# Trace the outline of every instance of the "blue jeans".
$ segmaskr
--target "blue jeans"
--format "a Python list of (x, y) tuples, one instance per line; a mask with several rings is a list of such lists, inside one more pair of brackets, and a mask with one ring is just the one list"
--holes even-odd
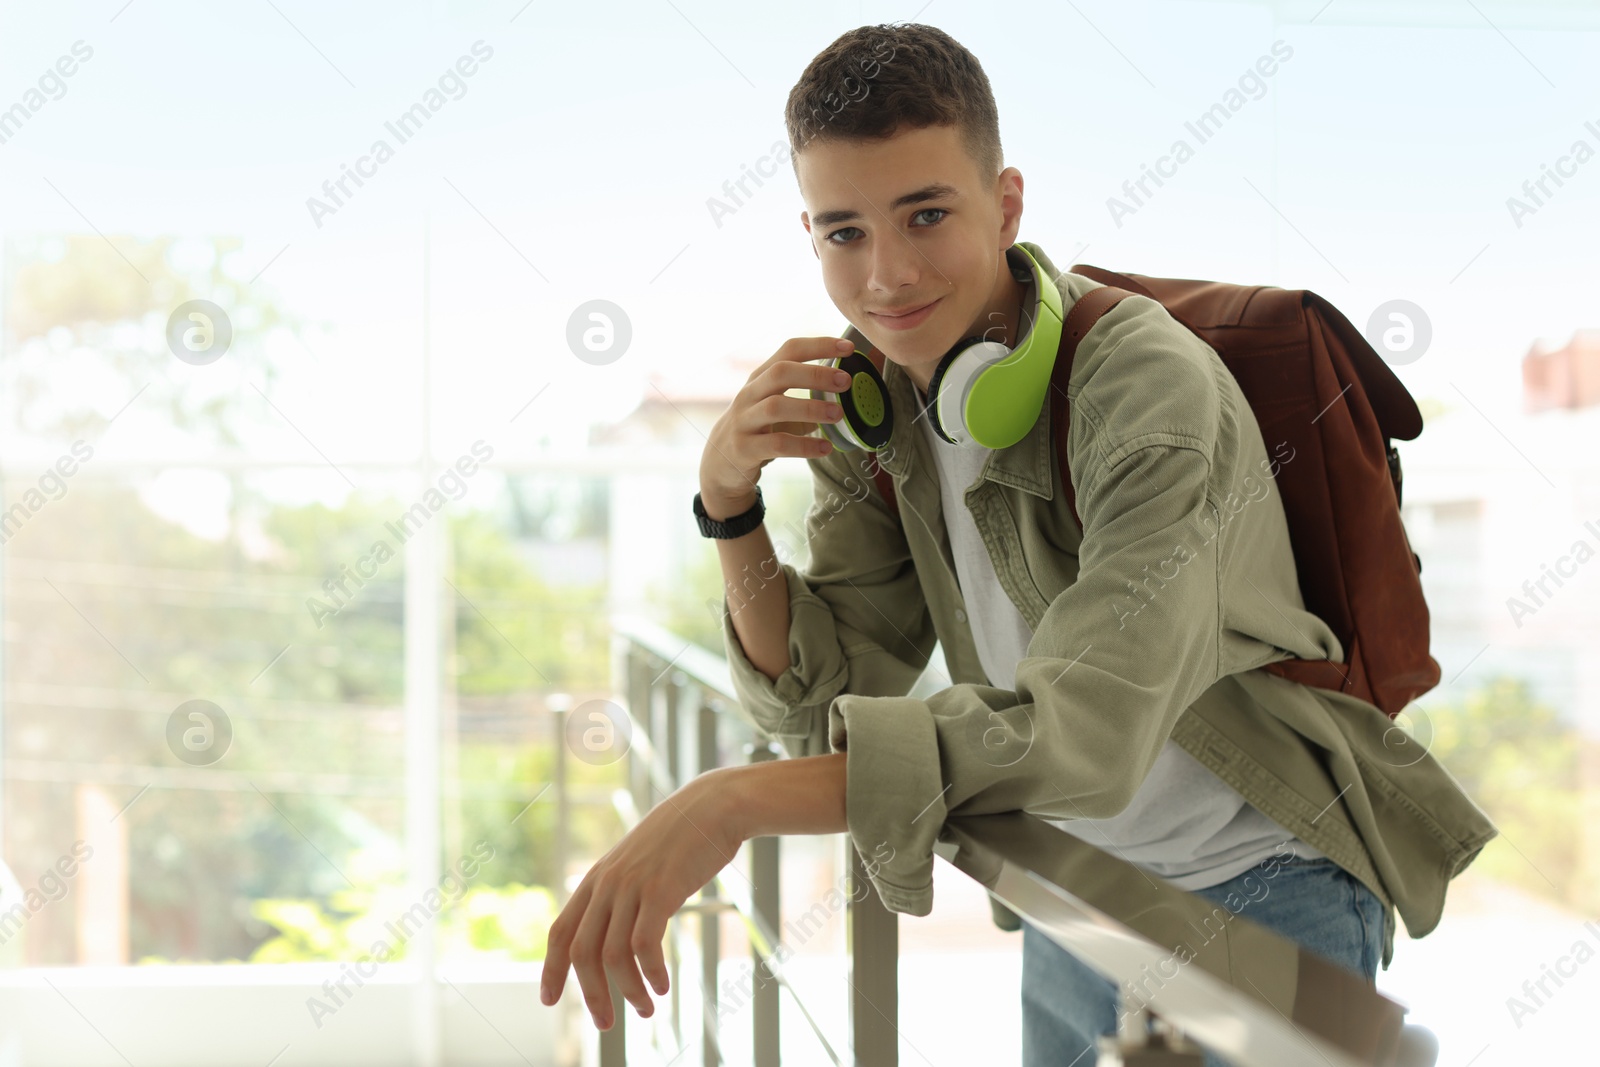
[[(1371, 979), (1375, 979), (1382, 946), (1384, 911), (1379, 898), (1330, 859), (1294, 857), (1277, 863), (1264, 896), (1259, 892), (1265, 878), (1259, 865), (1230, 880), (1194, 892), (1220, 905), (1234, 892), (1234, 907), (1246, 900), (1239, 912), (1263, 926)], [(1118, 1004), (1116, 984), (1098, 975), (1024, 920), (1022, 980), (1022, 1067), (1095, 1067), (1095, 1036), (1117, 1032)], [(1206, 1052), (1205, 1067), (1227, 1067), (1225, 1062)]]

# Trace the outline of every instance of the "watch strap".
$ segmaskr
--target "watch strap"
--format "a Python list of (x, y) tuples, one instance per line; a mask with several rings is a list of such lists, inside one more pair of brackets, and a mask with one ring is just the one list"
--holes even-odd
[(741, 537), (751, 532), (763, 522), (765, 508), (761, 490), (757, 485), (755, 502), (750, 508), (741, 513), (722, 520), (711, 518), (705, 510), (700, 492), (694, 493), (693, 510), (702, 535), (707, 538), (730, 539)]

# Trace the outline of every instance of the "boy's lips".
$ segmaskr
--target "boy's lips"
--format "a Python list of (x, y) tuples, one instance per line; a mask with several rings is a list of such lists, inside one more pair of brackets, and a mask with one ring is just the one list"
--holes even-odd
[(902, 313), (869, 311), (873, 319), (890, 329), (897, 330), (911, 329), (925, 321), (942, 298), (940, 297), (921, 305), (912, 305)]

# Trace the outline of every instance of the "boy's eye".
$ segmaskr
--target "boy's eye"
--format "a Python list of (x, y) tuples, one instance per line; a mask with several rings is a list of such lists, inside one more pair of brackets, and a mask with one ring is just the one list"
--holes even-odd
[[(948, 209), (929, 208), (917, 211), (912, 215), (913, 220), (926, 215), (936, 215), (937, 217), (923, 224), (923, 228), (936, 225), (949, 213)], [(853, 227), (845, 227), (825, 235), (825, 241), (839, 245), (848, 243), (854, 238), (848, 237), (842, 240), (834, 240), (842, 235), (847, 235), (859, 233), (859, 228)]]

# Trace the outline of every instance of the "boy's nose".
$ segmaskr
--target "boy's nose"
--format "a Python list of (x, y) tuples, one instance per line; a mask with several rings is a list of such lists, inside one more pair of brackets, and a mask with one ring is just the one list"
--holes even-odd
[(891, 302), (895, 300), (894, 294), (904, 288), (914, 287), (920, 275), (923, 262), (919, 253), (903, 235), (891, 230), (877, 241), (872, 253), (872, 272), (869, 281), (870, 287), (879, 292), (888, 294)]

